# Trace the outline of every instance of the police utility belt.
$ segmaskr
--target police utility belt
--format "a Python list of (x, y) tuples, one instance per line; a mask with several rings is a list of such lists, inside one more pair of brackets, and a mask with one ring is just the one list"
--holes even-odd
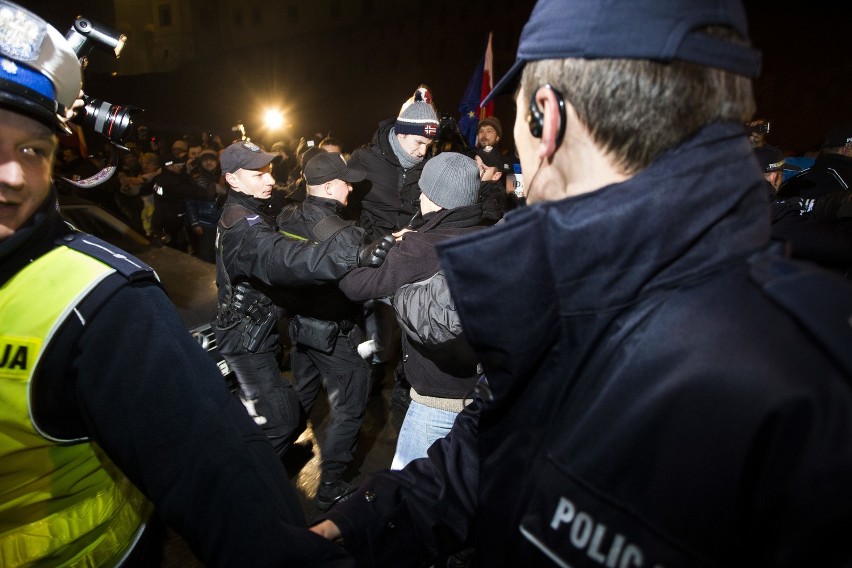
[(301, 315), (295, 315), (290, 319), (289, 330), (291, 341), (299, 345), (326, 353), (330, 353), (334, 350), (337, 338), (341, 334), (349, 336), (356, 328), (355, 323), (348, 320), (337, 322), (318, 319)]
[(221, 306), (217, 316), (217, 324), (221, 330), (234, 329), (241, 333), (241, 347), (249, 352), (255, 352), (262, 346), (264, 341), (276, 327), (278, 318), (271, 300), (264, 295), (250, 288), (244, 283), (238, 283), (229, 290), (229, 297), (227, 302)]

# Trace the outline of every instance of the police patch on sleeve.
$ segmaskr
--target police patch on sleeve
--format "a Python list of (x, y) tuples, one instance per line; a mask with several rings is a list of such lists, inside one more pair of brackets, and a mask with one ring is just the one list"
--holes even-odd
[(629, 512), (589, 489), (549, 459), (521, 521), (520, 530), (524, 538), (556, 564), (564, 568), (671, 568), (683, 566), (710, 568), (714, 564), (691, 553), (664, 536)]

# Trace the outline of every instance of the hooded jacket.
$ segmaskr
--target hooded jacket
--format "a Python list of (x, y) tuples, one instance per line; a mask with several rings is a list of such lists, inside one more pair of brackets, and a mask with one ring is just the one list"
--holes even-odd
[(841, 537), (852, 529), (852, 327), (852, 288), (838, 276), (781, 257), (780, 247), (770, 247), (767, 199), (748, 142), (737, 124), (709, 125), (627, 181), (590, 193), (510, 212), (501, 226), (439, 245), (439, 254), (468, 339), (481, 359), (487, 378), (478, 385), (479, 398), (460, 414), (451, 433), (401, 472), (381, 472), (327, 515), (341, 528), (346, 546), (369, 565), (402, 566), (400, 556), (419, 561), (465, 546), (475, 546), (477, 566), (836, 566), (849, 564), (849, 552)]

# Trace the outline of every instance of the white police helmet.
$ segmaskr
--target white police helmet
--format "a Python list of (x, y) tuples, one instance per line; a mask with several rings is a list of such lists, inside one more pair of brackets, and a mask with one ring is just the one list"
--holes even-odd
[(7, 0), (0, 0), (0, 107), (16, 110), (61, 131), (68, 132), (68, 128), (63, 119), (66, 109), (71, 107), (79, 95), (82, 85), (82, 72), (78, 57), (64, 36), (37, 15)]

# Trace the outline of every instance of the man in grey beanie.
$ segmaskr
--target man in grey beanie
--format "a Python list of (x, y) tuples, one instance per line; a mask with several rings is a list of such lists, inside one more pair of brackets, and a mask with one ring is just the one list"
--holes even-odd
[[(339, 282), (340, 289), (351, 299), (360, 300), (394, 295), (401, 286), (423, 280), (436, 274), (440, 269), (435, 247), (436, 243), (483, 228), (481, 205), (477, 204), (480, 184), (478, 165), (473, 159), (458, 153), (444, 152), (430, 159), (423, 169), (419, 184), (421, 191), (420, 206), (424, 224), (415, 231), (407, 231), (389, 252), (384, 265), (374, 269), (355, 269)], [(446, 346), (426, 346), (403, 333), (403, 364), (406, 377), (411, 386), (411, 400), (398, 439), (392, 469), (400, 469), (412, 460), (426, 455), (427, 448), (437, 439), (448, 433), (456, 416), (463, 408), (478, 378), (476, 357), (463, 339)]]

